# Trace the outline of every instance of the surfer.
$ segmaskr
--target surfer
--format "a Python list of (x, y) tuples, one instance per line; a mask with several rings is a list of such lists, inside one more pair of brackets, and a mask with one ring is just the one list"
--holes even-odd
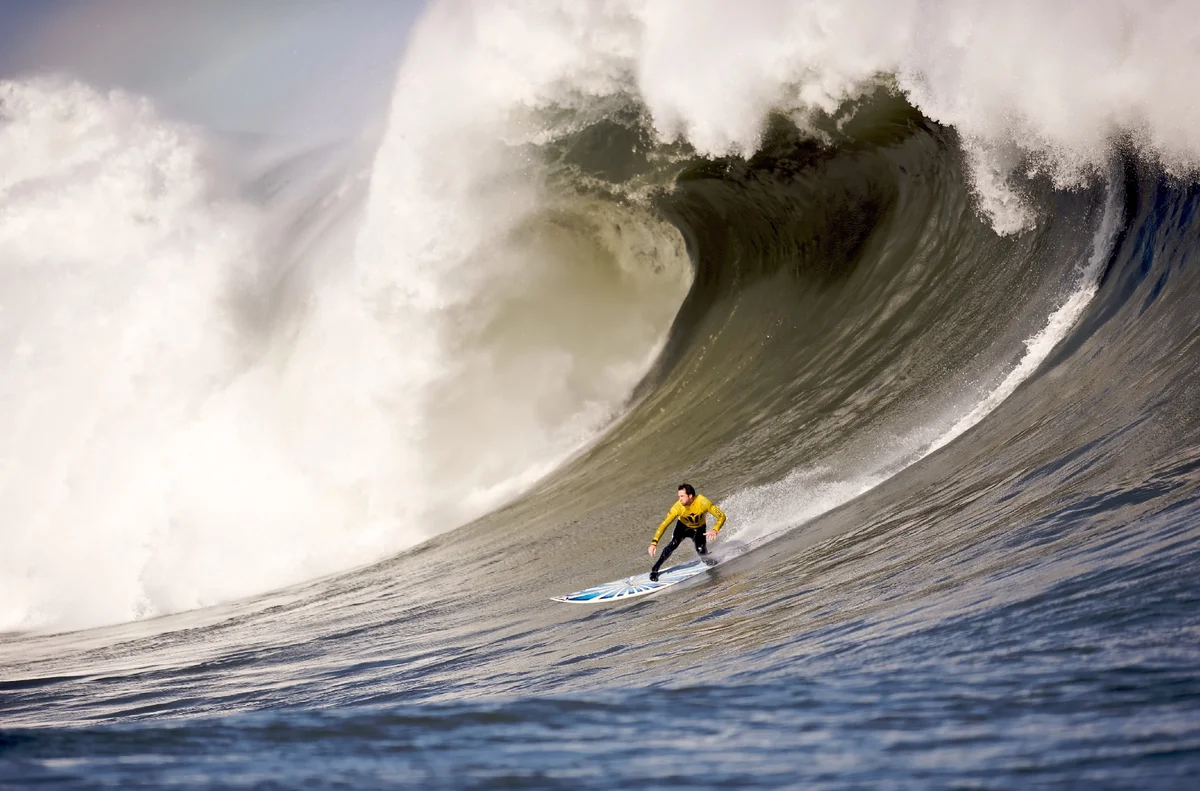
[[(704, 495), (697, 495), (693, 486), (687, 483), (681, 483), (678, 488), (678, 502), (673, 505), (663, 522), (658, 526), (648, 550), (649, 555), (654, 558), (659, 540), (672, 520), (677, 520), (672, 537), (653, 566), (649, 576), (651, 581), (657, 581), (659, 568), (669, 557), (684, 539), (690, 539), (694, 542), (697, 553), (701, 556), (708, 555), (707, 542), (716, 540), (716, 536), (726, 520), (726, 514)], [(705, 532), (706, 516), (710, 511), (716, 519), (714, 526)]]

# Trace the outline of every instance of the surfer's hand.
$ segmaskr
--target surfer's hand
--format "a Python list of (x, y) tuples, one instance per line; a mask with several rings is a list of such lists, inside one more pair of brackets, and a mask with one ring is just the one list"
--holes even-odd
[(706, 537), (707, 541), (712, 542), (716, 540), (717, 534), (715, 530), (708, 530), (706, 533)]
[(648, 555), (652, 557), (656, 554), (657, 545), (655, 544), (651, 544), (648, 549)]

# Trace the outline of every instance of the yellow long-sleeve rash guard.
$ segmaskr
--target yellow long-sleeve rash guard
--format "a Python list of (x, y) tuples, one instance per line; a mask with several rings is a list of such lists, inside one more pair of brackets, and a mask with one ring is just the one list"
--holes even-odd
[(714, 532), (719, 532), (726, 520), (726, 514), (705, 496), (697, 494), (690, 506), (684, 506), (678, 502), (672, 507), (664, 520), (658, 527), (651, 542), (657, 543), (672, 521), (677, 519), (690, 528), (704, 528), (706, 523), (705, 514), (710, 512), (716, 517), (716, 522), (713, 528)]

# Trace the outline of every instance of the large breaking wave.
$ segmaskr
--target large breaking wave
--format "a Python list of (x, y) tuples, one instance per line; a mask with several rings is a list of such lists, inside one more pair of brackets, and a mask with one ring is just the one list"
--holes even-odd
[[(1200, 164), (1200, 111), (1164, 73), (1187, 74), (1199, 58), (1181, 34), (1183, 4), (1147, 10), (1116, 2), (1081, 12), (1039, 5), (861, 2), (695, 6), (690, 3), (536, 4), (477, 2), (434, 5), (415, 32), (398, 79), (389, 124), (375, 152), (331, 148), (235, 170), (222, 158), (225, 142), (165, 121), (146, 102), (60, 80), (11, 82), (0, 87), (0, 264), (5, 282), (0, 328), (3, 350), (0, 629), (76, 628), (213, 605), (374, 561), (483, 515), (488, 528), (521, 536), (525, 519), (622, 522), (612, 540), (631, 540), (664, 489), (689, 476), (723, 498), (742, 543), (776, 535), (863, 493), (977, 425), (1067, 338), (1139, 227), (1147, 194)], [(605, 574), (591, 554), (558, 560), (562, 575)], [(554, 541), (530, 526), (522, 541), (550, 552)], [(530, 497), (496, 513), (540, 480)]]

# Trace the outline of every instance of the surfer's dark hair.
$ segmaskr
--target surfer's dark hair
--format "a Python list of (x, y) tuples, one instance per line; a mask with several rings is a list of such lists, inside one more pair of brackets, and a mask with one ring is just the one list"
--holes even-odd
[(682, 483), (677, 487), (679, 491), (680, 490), (684, 491), (690, 496), (695, 496), (696, 492), (694, 488), (691, 484), (686, 483)]

